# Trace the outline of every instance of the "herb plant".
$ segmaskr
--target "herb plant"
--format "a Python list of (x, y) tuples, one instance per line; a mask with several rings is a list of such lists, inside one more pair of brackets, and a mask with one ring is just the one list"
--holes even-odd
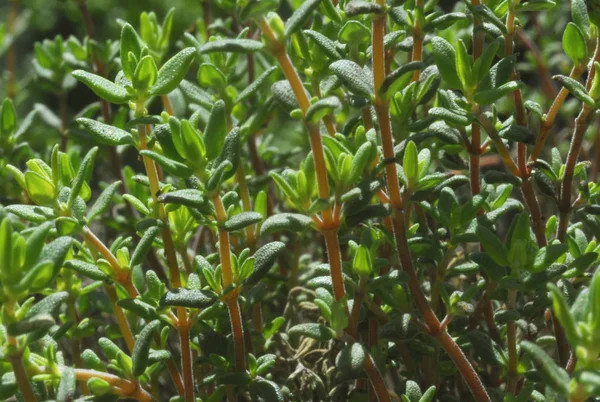
[(600, 396), (600, 203), (600, 122), (600, 3), (596, 1), (510, 0), (305, 0), (208, 0), (168, 10), (159, 1), (155, 11), (138, 12), (136, 4), (108, 2), (104, 6), (129, 19), (113, 21), (90, 0), (67, 0), (46, 11), (48, 18), (66, 17), (69, 35), (31, 43), (31, 37), (51, 37), (34, 16), (35, 1), (13, 1), (1, 7), (0, 56), (6, 64), (0, 83), (0, 303), (0, 399), (32, 402), (49, 400), (228, 401), (589, 401)]

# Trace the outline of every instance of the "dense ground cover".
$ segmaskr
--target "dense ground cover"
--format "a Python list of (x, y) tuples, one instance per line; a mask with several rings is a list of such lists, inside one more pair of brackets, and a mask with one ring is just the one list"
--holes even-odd
[(0, 97), (0, 340), (0, 399), (31, 401), (113, 400), (250, 401), (588, 401), (600, 395), (600, 278), (599, 263), (600, 75), (600, 4), (594, 1), (510, 0), (430, 1), (244, 0), (149, 2), (11, 0), (0, 5)]

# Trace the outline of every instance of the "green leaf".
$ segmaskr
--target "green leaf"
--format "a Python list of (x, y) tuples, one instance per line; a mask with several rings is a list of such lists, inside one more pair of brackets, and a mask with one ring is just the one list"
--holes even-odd
[(551, 0), (528, 0), (517, 5), (516, 10), (519, 11), (541, 11), (551, 9), (556, 6), (556, 2)]
[(87, 216), (88, 223), (92, 221), (97, 217), (103, 214), (107, 210), (109, 206), (113, 196), (121, 185), (121, 181), (116, 181), (105, 188), (92, 206), (89, 210)]
[(136, 339), (132, 353), (132, 365), (133, 363), (132, 371), (133, 375), (137, 377), (141, 376), (145, 371), (148, 365), (148, 359), (154, 332), (158, 330), (160, 323), (159, 319), (146, 324)]
[(185, 165), (181, 163), (168, 158), (153, 151), (145, 150), (140, 151), (140, 155), (147, 157), (155, 161), (163, 168), (169, 173), (182, 178), (187, 178), (191, 176), (193, 172)]
[(142, 58), (139, 62), (134, 72), (132, 80), (133, 87), (140, 93), (145, 93), (156, 83), (158, 74), (157, 67), (153, 57), (151, 55), (147, 55)]
[(471, 121), (468, 116), (456, 113), (453, 111), (440, 107), (434, 107), (429, 110), (429, 115), (437, 118), (444, 121), (449, 124), (458, 126), (463, 127), (469, 125)]
[(153, 320), (157, 318), (158, 314), (155, 307), (145, 302), (138, 298), (135, 299), (129, 298), (127, 299), (122, 299), (117, 302), (117, 305), (131, 312), (147, 321)]
[(293, 213), (280, 213), (268, 217), (261, 225), (261, 236), (270, 234), (286, 230), (296, 232), (302, 232), (312, 226), (312, 219), (305, 215)]
[(561, 243), (559, 244), (551, 244), (547, 246), (540, 249), (537, 253), (534, 261), (533, 268), (533, 272), (539, 272), (547, 268), (568, 251), (568, 245)]
[(227, 125), (225, 104), (222, 100), (218, 100), (214, 105), (211, 111), (204, 133), (204, 142), (206, 149), (206, 158), (210, 161), (216, 158), (222, 150), (227, 132)]
[(17, 216), (23, 219), (31, 222), (40, 223), (44, 222), (54, 217), (54, 211), (50, 208), (32, 205), (20, 205), (16, 204), (14, 205), (10, 205), (4, 208), (4, 210)]
[(506, 34), (507, 30), (506, 26), (503, 21), (498, 18), (494, 13), (487, 5), (482, 4), (474, 7), (473, 12), (477, 15), (481, 17), (485, 20), (491, 23), (503, 33)]
[(217, 299), (216, 293), (206, 290), (193, 290), (182, 288), (176, 288), (169, 291), (163, 295), (160, 301), (160, 306), (172, 306), (192, 308), (206, 308), (214, 304)]
[(365, 14), (380, 14), (384, 11), (382, 6), (376, 3), (371, 2), (367, 1), (357, 0), (347, 2), (344, 11), (348, 17), (354, 17)]
[(71, 208), (76, 199), (79, 195), (84, 184), (90, 180), (92, 173), (95, 156), (98, 150), (98, 147), (94, 147), (87, 153), (82, 162), (75, 178), (73, 181), (70, 194), (67, 203), (67, 207)]
[(302, 2), (300, 6), (287, 20), (285, 24), (285, 28), (284, 35), (288, 38), (297, 30), (302, 27), (311, 15), (314, 10), (318, 7), (322, 0), (307, 0)]
[(552, 283), (548, 283), (547, 287), (551, 294), (552, 298), (553, 310), (565, 332), (566, 337), (571, 345), (575, 345), (582, 341), (580, 339), (580, 334), (578, 330), (574, 319), (571, 314), (570, 309), (561, 291)]
[(281, 242), (275, 241), (266, 244), (255, 252), (254, 256), (255, 260), (254, 268), (251, 274), (245, 279), (244, 284), (246, 286), (251, 286), (258, 282), (261, 278), (265, 276), (274, 264), (279, 253), (285, 249), (285, 244)]
[(134, 267), (142, 262), (148, 253), (152, 245), (152, 243), (158, 234), (160, 230), (158, 227), (155, 226), (148, 229), (144, 234), (140, 240), (133, 253), (130, 260), (130, 267)]
[(266, 402), (284, 402), (285, 400), (284, 396), (276, 382), (266, 380), (259, 377), (251, 386), (254, 391)]
[(581, 30), (589, 39), (591, 31), (590, 20), (586, 3), (586, 0), (571, 0), (571, 13), (573, 21)]
[(463, 41), (459, 40), (457, 44), (456, 55), (456, 61), (457, 73), (460, 80), (465, 91), (470, 92), (473, 90), (476, 84), (475, 77), (473, 69), (473, 61), (472, 57), (468, 53), (466, 47)]
[(342, 106), (338, 98), (334, 96), (321, 99), (314, 103), (310, 105), (307, 111), (305, 116), (305, 120), (312, 123), (317, 123), (325, 116), (333, 112), (333, 111), (338, 108)]
[(274, 11), (278, 9), (280, 4), (280, 0), (249, 0), (245, 6), (240, 13), (241, 20), (255, 19), (261, 17), (265, 15), (270, 11)]
[(436, 391), (436, 386), (431, 386), (424, 392), (422, 396), (418, 401), (419, 402), (433, 402), (434, 400), (435, 395)]
[(98, 75), (87, 72), (83, 70), (76, 70), (71, 73), (75, 78), (83, 83), (87, 86), (99, 97), (111, 103), (118, 104), (127, 103), (129, 99), (129, 95), (125, 88), (106, 79)]
[(228, 232), (232, 232), (233, 231), (240, 230), (246, 227), (257, 223), (261, 221), (263, 217), (260, 213), (256, 212), (242, 212), (242, 213), (235, 215), (227, 220), (222, 227)]
[(277, 186), (285, 195), (288, 200), (295, 204), (299, 204), (299, 196), (295, 189), (279, 174), (273, 171), (270, 171), (269, 175), (277, 185)]
[(291, 111), (299, 107), (297, 100), (289, 82), (286, 80), (276, 81), (271, 87), (271, 90), (276, 101), (287, 111)]
[(8, 324), (6, 327), (7, 334), (14, 337), (27, 334), (35, 331), (42, 330), (47, 330), (55, 324), (55, 320), (51, 315), (47, 314), (40, 314), (23, 319), (18, 322)]
[(288, 335), (298, 335), (303, 336), (317, 340), (322, 341), (328, 341), (335, 338), (336, 334), (334, 330), (330, 328), (320, 324), (314, 323), (305, 323), (296, 325), (288, 330)]
[(534, 343), (526, 340), (523, 340), (520, 345), (523, 351), (532, 357), (536, 361), (538, 372), (546, 384), (556, 391), (565, 396), (568, 395), (569, 387), (569, 376), (565, 370), (557, 365), (541, 348)]
[(355, 378), (362, 373), (365, 359), (371, 358), (367, 354), (360, 342), (355, 342), (347, 345), (339, 352), (336, 358), (336, 366), (345, 377), (351, 378)]
[(569, 22), (563, 34), (562, 42), (564, 51), (571, 59), (576, 66), (585, 63), (588, 58), (587, 43), (584, 34), (578, 26), (571, 22)]
[(417, 181), (419, 177), (418, 156), (418, 151), (416, 146), (413, 141), (409, 141), (406, 147), (403, 158), (403, 166), (404, 174), (407, 180), (407, 186), (409, 191), (415, 188)]
[(354, 156), (352, 160), (352, 167), (348, 178), (346, 183), (352, 184), (360, 179), (365, 169), (373, 159), (376, 155), (376, 148), (372, 142), (368, 141), (361, 145)]
[(6, 98), (3, 102), (0, 111), (0, 137), (12, 135), (16, 129), (16, 112), (12, 101), (10, 98)]
[(496, 88), (487, 90), (479, 91), (476, 93), (474, 98), (476, 102), (485, 105), (490, 104), (505, 96), (510, 94), (515, 91), (521, 88), (523, 85), (521, 81), (510, 81)]
[(448, 85), (451, 88), (457, 89), (462, 88), (462, 84), (457, 72), (456, 59), (456, 54), (455, 50), (449, 42), (442, 38), (435, 36), (431, 41), (433, 52), (434, 60), (444, 80)]
[(342, 82), (350, 91), (357, 95), (365, 96), (370, 99), (373, 93), (371, 82), (369, 78), (361, 66), (350, 60), (339, 60), (332, 63), (329, 68)]
[(114, 146), (121, 145), (134, 144), (133, 136), (128, 132), (118, 128), (91, 119), (80, 117), (76, 121), (98, 141), (103, 144)]
[(194, 48), (189, 47), (180, 51), (166, 62), (158, 71), (156, 83), (150, 88), (149, 93), (151, 95), (165, 95), (173, 91), (181, 82), (185, 76), (194, 58), (195, 52)]
[(136, 64), (129, 59), (128, 54), (132, 53), (135, 58), (139, 58), (141, 51), (141, 40), (132, 26), (128, 22), (122, 28), (120, 40), (120, 57), (124, 75), (131, 81), (133, 77), (136, 68)]
[(220, 39), (213, 41), (209, 41), (200, 47), (200, 52), (203, 53), (223, 52), (242, 53), (252, 53), (261, 50), (264, 46), (262, 42), (248, 39)]
[(514, 141), (532, 145), (535, 144), (536, 140), (535, 134), (530, 130), (527, 127), (516, 124), (512, 124), (500, 130), (499, 135), (503, 138)]
[(53, 206), (57, 196), (56, 189), (53, 183), (46, 178), (34, 171), (27, 171), (25, 174), (25, 178), (26, 188), (30, 198), (37, 204), (45, 206)]
[(479, 238), (482, 245), (485, 249), (486, 253), (498, 264), (502, 266), (509, 266), (508, 251), (506, 247), (498, 237), (488, 229), (481, 225), (477, 225), (476, 233)]
[(208, 200), (204, 197), (202, 192), (198, 190), (192, 189), (182, 189), (165, 193), (159, 196), (158, 199), (159, 202), (175, 204), (180, 205), (185, 205), (191, 207), (198, 208), (202, 208), (206, 205)]
[(61, 377), (58, 388), (56, 396), (56, 401), (74, 401), (76, 394), (76, 389), (77, 385), (75, 372), (73, 368), (69, 367), (61, 371)]
[(251, 98), (270, 77), (274, 72), (278, 70), (278, 66), (272, 66), (252, 82), (245, 88), (239, 93), (234, 102), (236, 104), (243, 102)]
[(366, 246), (361, 245), (356, 249), (352, 265), (353, 269), (359, 276), (367, 278), (370, 276), (373, 271), (373, 267), (369, 250)]
[[(224, 73), (214, 65), (210, 63), (202, 63), (199, 68), (197, 78), (198, 76), (198, 81), (201, 87), (206, 88), (212, 88), (221, 90), (225, 89), (227, 83), (227, 79)], [(209, 100), (209, 105), (202, 105), (210, 109), (213, 104), (212, 99)]]
[(574, 96), (588, 106), (593, 106), (595, 102), (593, 98), (589, 95), (585, 87), (578, 81), (569, 77), (561, 75), (556, 75), (551, 78), (561, 83), (573, 96)]
[(93, 280), (105, 281), (109, 279), (109, 276), (98, 268), (96, 265), (82, 261), (78, 260), (70, 260), (65, 263), (65, 267), (73, 270)]
[(338, 51), (334, 42), (326, 36), (316, 31), (312, 30), (305, 30), (304, 34), (315, 42), (315, 43), (323, 52), (326, 55), (332, 60), (338, 60), (342, 58), (342, 57)]
[(589, 295), (588, 299), (589, 307), (589, 319), (591, 323), (592, 332), (599, 333), (596, 331), (600, 330), (600, 269), (597, 269), (593, 277), (589, 287)]
[(496, 40), (488, 44), (486, 44), (485, 49), (481, 55), (478, 59), (474, 61), (473, 67), (473, 71), (477, 84), (483, 79), (488, 71), (489, 71), (500, 45), (500, 41)]

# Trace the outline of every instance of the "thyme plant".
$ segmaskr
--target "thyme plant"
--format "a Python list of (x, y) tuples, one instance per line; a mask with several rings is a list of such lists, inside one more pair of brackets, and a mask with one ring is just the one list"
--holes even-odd
[(465, 0), (461, 1), (415, 0), (203, 0), (193, 6), (140, 12), (135, 5), (106, 3), (121, 15), (136, 14), (134, 19), (109, 21), (91, 0), (67, 0), (46, 11), (50, 19), (64, 17), (71, 32), (31, 44), (43, 23), (31, 24), (35, 1), (12, 1), (1, 9), (0, 56), (6, 63), (0, 84), (3, 100), (0, 113), (0, 399), (24, 401), (290, 401), (592, 401), (600, 396), (600, 203), (600, 123), (600, 3), (592, 0)]

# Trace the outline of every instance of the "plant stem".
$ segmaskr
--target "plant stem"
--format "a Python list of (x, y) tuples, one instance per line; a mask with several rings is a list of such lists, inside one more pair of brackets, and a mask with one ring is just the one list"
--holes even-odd
[[(168, 225), (168, 218), (165, 210), (163, 204), (157, 202), (157, 198), (160, 191), (159, 185), (158, 172), (154, 161), (147, 156), (143, 156), (143, 160), (150, 185), (151, 194), (154, 202), (158, 204), (159, 212), (159, 218), (165, 223), (161, 230), (161, 236), (163, 241), (166, 258), (173, 287), (178, 288), (182, 287), (175, 247), (170, 229)], [(190, 324), (185, 307), (177, 307), (177, 323), (180, 339), (182, 358), (182, 367), (185, 401), (190, 402), (194, 402), (193, 365), (192, 363), (189, 330)], [(140, 124), (138, 128), (140, 139), (140, 149), (143, 150), (147, 149), (147, 138), (148, 132), (146, 124)]]
[[(22, 358), (23, 354), (22, 350), (19, 349), (17, 337), (7, 335), (7, 343), (11, 349), (7, 356), (13, 370), (18, 387), (22, 394), (25, 401), (37, 402), (37, 398), (33, 392), (27, 373), (24, 367)], [(14, 309), (15, 307), (16, 301), (12, 300), (8, 300), (4, 305), (5, 314), (12, 319), (14, 319), (15, 313)]]
[[(518, 357), (517, 350), (516, 329), (516, 325), (514, 320), (507, 321), (507, 337), (508, 359), (507, 392), (513, 395), (516, 394), (517, 385), (519, 377), (518, 374)], [(515, 310), (516, 306), (517, 291), (514, 289), (509, 289), (507, 299), (507, 308), (510, 310)]]
[[(385, 18), (380, 16), (373, 16), (372, 33), (373, 74), (375, 93), (375, 107), (378, 117), (383, 147), (384, 158), (393, 162), (386, 164), (386, 177), (391, 204), (394, 212), (392, 217), (397, 248), (403, 270), (409, 275), (409, 287), (418, 309), (427, 325), (431, 335), (437, 339), (456, 365), (477, 401), (492, 401), (477, 374), (462, 351), (446, 331), (440, 331), (440, 322), (429, 305), (421, 289), (413, 264), (406, 235), (406, 230), (404, 218), (404, 211), (396, 167), (393, 141), (389, 111), (389, 106), (379, 93), (382, 84), (385, 77), (385, 55), (384, 50)], [(377, 0), (378, 5), (385, 6), (385, 0)]]
[[(322, 223), (319, 228), (325, 239), (328, 255), (334, 294), (337, 301), (343, 300), (345, 293), (342, 271), (342, 265), (339, 241), (337, 234), (340, 224), (339, 220), (334, 218), (331, 205), (322, 212)], [(279, 62), (286, 77), (292, 88), (303, 115), (307, 112), (310, 102), (303, 84), (285, 49), (285, 45), (277, 36), (270, 26), (267, 20), (263, 17), (257, 21), (259, 26), (270, 44), (272, 53)], [(324, 152), (319, 126), (305, 121), (304, 122), (309, 135), (310, 143), (313, 154), (319, 197), (323, 199), (330, 199), (330, 190), (325, 162)], [(376, 389), (383, 381), (378, 370), (370, 370), (374, 378), (370, 377), (371, 383)], [(379, 390), (382, 394), (380, 401), (389, 401), (389, 395), (386, 389)], [(349, 328), (353, 328), (350, 315), (346, 305), (346, 313), (348, 317)], [(365, 369), (368, 370), (367, 363), (365, 361)]]
[(11, 36), (12, 41), (9, 47), (7, 55), (7, 68), (9, 76), (7, 87), (7, 96), (13, 100), (16, 95), (16, 63), (15, 30), (18, 7), (18, 0), (12, 0), (7, 23), (7, 34)]
[[(414, 14), (415, 22), (413, 32), (413, 45), (411, 61), (416, 62), (422, 61), (423, 43), (424, 37), (424, 33), (422, 32), (424, 19), (424, 0), (416, 0), (415, 5)], [(410, 82), (418, 81), (420, 76), (420, 69), (414, 71)]]
[[(530, 170), (531, 171), (533, 167), (533, 163), (538, 159), (548, 136), (550, 130), (553, 126), (556, 118), (569, 92), (566, 88), (562, 87), (556, 96), (550, 108), (543, 119), (541, 127), (533, 150), (529, 158), (529, 162)], [(576, 79), (581, 74), (582, 70), (580, 66), (575, 66), (571, 71), (570, 78)]]
[(126, 344), (129, 351), (132, 352), (134, 347), (135, 341), (131, 329), (123, 311), (117, 304), (118, 298), (114, 284), (106, 285), (107, 292), (117, 320), (120, 329), (124, 338)]
[[(236, 371), (243, 372), (246, 370), (246, 361), (244, 337), (244, 333), (241, 314), (238, 297), (239, 297), (239, 288), (235, 288), (224, 296), (224, 300), (228, 308), (234, 343), (235, 361)], [(220, 226), (227, 220), (226, 212), (221, 197), (215, 193), (212, 198), (216, 213), (216, 217), (219, 224), (219, 251), (222, 270), (222, 275), (223, 287), (226, 289), (234, 284), (234, 279), (231, 264), (229, 233)]]

